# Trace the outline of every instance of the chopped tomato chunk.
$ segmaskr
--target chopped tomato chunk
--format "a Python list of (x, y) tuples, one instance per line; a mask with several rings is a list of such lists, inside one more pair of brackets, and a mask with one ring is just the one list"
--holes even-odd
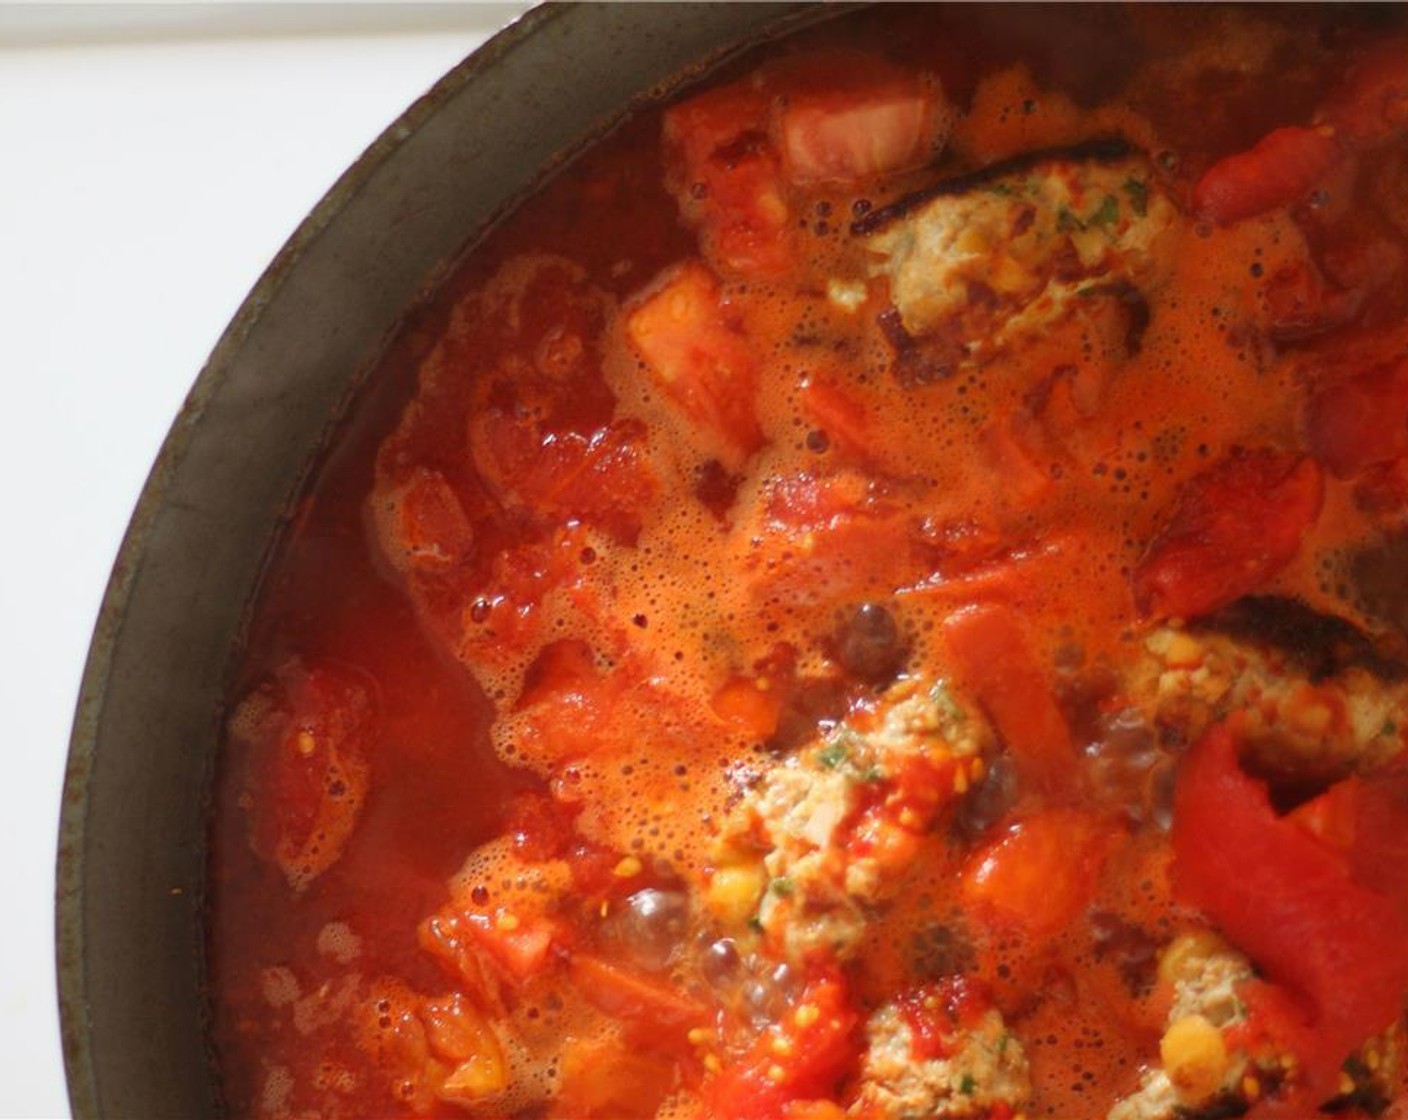
[(396, 569), (404, 574), (413, 571), (435, 573), (454, 567), (471, 555), (474, 543), (473, 529), (459, 499), (443, 473), (418, 467), (404, 482), (387, 492), (378, 492), (373, 503), (380, 547), (383, 553)]
[(343, 671), (291, 661), (280, 668), (274, 679), (244, 699), (231, 724), (232, 737), (248, 752), (248, 793), (250, 844), (256, 853), (276, 863), (293, 889), (301, 891), (339, 859), (359, 818), (371, 776), (369, 755), (377, 720), (371, 699), (363, 685)]
[(1099, 872), (1109, 849), (1110, 834), (1107, 825), (1089, 814), (1057, 808), (1016, 823), (994, 843), (976, 853), (965, 871), (962, 888), (965, 905), (988, 924), (1021, 930), (1036, 941), (1057, 933), (1082, 911), (1097, 888)]
[(809, 604), (850, 599), (867, 594), (888, 594), (919, 576), (923, 568), (910, 517), (874, 493), (862, 476), (848, 473), (825, 477), (802, 473), (775, 480), (759, 494), (750, 518), (741, 523), (734, 538), (744, 551), (742, 564), (752, 577), (755, 598)]
[[(1184, 900), (1201, 908), (1236, 945), (1248, 953), (1269, 979), (1302, 1000), (1306, 1011), (1291, 1041), (1306, 1069), (1308, 1093), (1314, 1102), (1331, 1095), (1341, 1061), (1367, 1037), (1385, 1028), (1401, 1014), (1408, 983), (1408, 924), (1391, 898), (1356, 878), (1351, 861), (1296, 822), (1276, 815), (1265, 784), (1242, 771), (1234, 729), (1219, 723), (1201, 738), (1183, 762), (1175, 794), (1173, 834), (1175, 888)], [(1401, 882), (1408, 869), (1401, 866), (1395, 870)]]
[(969, 686), (994, 723), (1020, 767), (1039, 783), (1050, 787), (1071, 774), (1076, 757), (1070, 731), (1056, 701), (1048, 677), (1035, 658), (1019, 618), (1010, 607), (986, 603), (956, 612), (943, 624), (944, 635), (961, 679)]
[(848, 182), (916, 167), (934, 156), (944, 120), (937, 85), (880, 57), (853, 52), (813, 55), (804, 61), (792, 60), (773, 69), (767, 84), (777, 93), (777, 128), (789, 178), (795, 183)]
[(680, 406), (689, 419), (702, 426), (717, 440), (729, 461), (736, 463), (763, 446), (763, 436), (754, 411), (757, 363), (745, 337), (728, 315), (717, 281), (704, 265), (692, 261), (676, 269), (661, 286), (630, 311), (626, 326), (630, 339), (645, 360), (657, 384)]
[(1220, 225), (1229, 225), (1293, 203), (1306, 194), (1345, 156), (1331, 128), (1286, 127), (1274, 130), (1247, 151), (1228, 156), (1211, 167), (1201, 178), (1194, 189), (1193, 204), (1197, 214)]
[(717, 1120), (781, 1120), (791, 1102), (830, 1097), (858, 1057), (859, 1045), (854, 1035), (858, 1018), (849, 1001), (844, 980), (838, 975), (824, 975), (809, 982), (795, 1005), (784, 1015), (781, 1021), (761, 1034), (750, 1048), (704, 1084), (703, 1094), (706, 1105)]
[(1306, 416), (1307, 439), (1312, 454), (1338, 477), (1348, 479), (1374, 464), (1387, 462), (1408, 454), (1408, 361), (1401, 361), (1356, 376), (1325, 388), (1310, 400)]
[(618, 420), (589, 432), (547, 431), (519, 412), (490, 408), (478, 415), (472, 425), (471, 446), (482, 475), (511, 503), (532, 511), (534, 517), (553, 524), (573, 517), (602, 528), (618, 540), (632, 543), (640, 531), (640, 513), (651, 506), (660, 487), (647, 462), (647, 435), (644, 425), (634, 420)]
[(712, 262), (729, 271), (750, 274), (775, 274), (790, 266), (791, 254), (788, 238), (792, 220), (783, 188), (781, 161), (768, 134), (770, 96), (750, 83), (742, 82), (703, 93), (666, 111), (664, 130), (667, 147), (673, 152), (672, 177), (683, 215), (698, 228), (705, 252)]
[(1133, 580), (1134, 593), (1141, 610), (1149, 617), (1195, 618), (1259, 589), (1296, 556), (1302, 539), (1319, 514), (1324, 481), (1316, 462), (1270, 451), (1249, 452), (1238, 450), (1185, 485), (1169, 520), (1135, 570)]

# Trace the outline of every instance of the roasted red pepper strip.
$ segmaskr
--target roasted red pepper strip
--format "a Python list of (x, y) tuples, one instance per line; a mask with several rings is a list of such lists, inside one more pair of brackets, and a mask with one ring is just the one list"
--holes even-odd
[(1021, 770), (1039, 784), (1052, 788), (1068, 775), (1075, 760), (1075, 750), (1068, 726), (1057, 705), (1049, 678), (1035, 658), (1017, 613), (1005, 605), (985, 604), (960, 610), (945, 621), (943, 631), (959, 675), (994, 722)]
[(1199, 617), (1258, 589), (1295, 557), (1303, 536), (1318, 516), (1323, 496), (1323, 476), (1316, 462), (1268, 451), (1254, 452), (1237, 451), (1185, 485), (1170, 519), (1134, 572), (1133, 585), (1136, 600), (1145, 616), (1189, 619)]
[(1265, 784), (1242, 771), (1234, 730), (1220, 723), (1203, 735), (1184, 761), (1176, 787), (1172, 836), (1175, 893), (1202, 910), (1235, 944), (1248, 953), (1269, 981), (1297, 997), (1306, 1011), (1302, 1022), (1288, 1021), (1285, 1030), (1304, 1071), (1300, 1091), (1313, 1104), (1334, 1094), (1339, 1063), (1363, 1040), (1388, 1026), (1401, 1014), (1408, 983), (1408, 926), (1393, 900), (1355, 879), (1350, 861), (1292, 820), (1276, 815)]

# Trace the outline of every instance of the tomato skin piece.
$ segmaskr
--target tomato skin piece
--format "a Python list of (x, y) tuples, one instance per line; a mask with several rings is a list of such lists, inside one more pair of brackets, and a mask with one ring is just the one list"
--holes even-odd
[(719, 283), (705, 265), (691, 260), (668, 273), (661, 284), (631, 310), (625, 323), (630, 340), (646, 362), (657, 385), (674, 400), (688, 418), (704, 428), (720, 445), (720, 456), (735, 466), (761, 447), (765, 441), (754, 410), (758, 363), (746, 339), (730, 320)]
[(1149, 548), (1132, 575), (1135, 600), (1145, 618), (1197, 618), (1258, 589), (1295, 557), (1303, 537), (1317, 518), (1323, 498), (1323, 474), (1314, 460), (1274, 452), (1238, 450), (1184, 485), (1168, 523)]
[(1347, 861), (1292, 820), (1276, 816), (1264, 783), (1247, 775), (1240, 767), (1234, 730), (1226, 723), (1213, 726), (1192, 749), (1182, 765), (1175, 792), (1172, 836), (1174, 889), (1179, 899), (1198, 907), (1238, 946), (1251, 956), (1270, 981), (1304, 1002), (1306, 1018), (1285, 1028), (1306, 1072), (1305, 1091), (1317, 1100), (1333, 1095), (1339, 1064), (1354, 1047), (1398, 1018), (1408, 984), (1408, 926), (1391, 899), (1355, 881)]
[(607, 1014), (653, 1032), (678, 1031), (705, 1020), (708, 1010), (702, 1003), (667, 984), (601, 957), (575, 952), (568, 963), (568, 975), (575, 987), (592, 1003)]
[(1049, 789), (1058, 786), (1075, 764), (1076, 752), (1067, 723), (1056, 703), (1049, 679), (1036, 659), (1017, 613), (1003, 604), (981, 604), (958, 611), (944, 622), (942, 630), (959, 675), (988, 713), (1026, 777)]
[(1250, 149), (1224, 158), (1207, 170), (1193, 189), (1193, 210), (1200, 217), (1224, 227), (1290, 204), (1309, 192), (1332, 169), (1344, 158), (1344, 151), (1330, 127), (1310, 128), (1294, 126), (1273, 130)]
[[(759, 1036), (750, 1048), (705, 1083), (701, 1094), (710, 1115), (720, 1120), (782, 1120), (792, 1103), (831, 1096), (859, 1057), (860, 1045), (855, 1035), (859, 1019), (850, 1003), (844, 979), (838, 974), (826, 973), (809, 981), (796, 1005), (787, 1013), (782, 1023)], [(787, 1039), (786, 1056), (780, 1056), (775, 1045), (779, 1039)]]
[(1351, 478), (1371, 466), (1408, 455), (1408, 360), (1380, 367), (1325, 388), (1309, 401), (1306, 416), (1307, 442), (1313, 455), (1340, 479)]

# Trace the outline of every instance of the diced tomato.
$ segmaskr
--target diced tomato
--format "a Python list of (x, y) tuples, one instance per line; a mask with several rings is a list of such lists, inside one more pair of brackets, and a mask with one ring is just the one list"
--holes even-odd
[(547, 523), (556, 524), (573, 517), (601, 528), (621, 542), (633, 543), (640, 530), (641, 511), (653, 505), (660, 486), (649, 465), (646, 427), (637, 420), (618, 420), (587, 433), (543, 431), (531, 416), (512, 410), (489, 407), (476, 412), (471, 424), (470, 445), (481, 474), (501, 496)]
[(1307, 441), (1312, 454), (1339, 478), (1350, 478), (1373, 464), (1387, 462), (1408, 454), (1408, 361), (1400, 361), (1355, 376), (1323, 389), (1309, 401), (1306, 416)]
[(468, 913), (464, 915), (464, 927), (507, 973), (516, 980), (522, 982), (539, 973), (549, 961), (549, 953), (557, 931), (554, 923), (542, 916), (526, 915), (501, 910), (492, 914)]
[(1070, 731), (1056, 701), (1049, 678), (1036, 659), (1020, 619), (1009, 606), (986, 604), (961, 609), (946, 620), (942, 629), (958, 675), (991, 718), (1021, 770), (1036, 783), (1052, 788), (1070, 774), (1077, 758)]
[(786, 1115), (789, 1103), (832, 1096), (857, 1059), (859, 1048), (855, 1034), (858, 1018), (849, 1001), (844, 980), (838, 975), (825, 974), (808, 982), (800, 998), (779, 1023), (763, 1032), (749, 1049), (704, 1083), (702, 1093), (707, 1109), (718, 1120), (779, 1120)]
[(704, 1021), (708, 1009), (698, 1000), (665, 981), (646, 975), (607, 959), (575, 952), (569, 961), (568, 972), (570, 980), (586, 999), (608, 1015), (654, 1032), (678, 1032)]
[(1186, 484), (1167, 523), (1136, 568), (1132, 580), (1136, 600), (1146, 617), (1197, 618), (1260, 588), (1295, 557), (1303, 537), (1318, 517), (1323, 495), (1323, 476), (1315, 461), (1274, 452), (1238, 450)]
[(251, 847), (257, 854), (276, 863), (294, 889), (300, 891), (338, 860), (357, 823), (370, 781), (369, 755), (377, 717), (365, 686), (345, 672), (293, 660), (280, 667), (273, 680), (244, 700), (231, 722), (231, 737), (248, 752), (248, 798)]
[(1344, 142), (1355, 148), (1369, 148), (1391, 141), (1408, 125), (1408, 39), (1400, 38), (1377, 44), (1351, 69), (1344, 87), (1326, 106), (1318, 119), (1331, 126)]
[(788, 177), (796, 184), (855, 181), (919, 166), (936, 155), (942, 118), (939, 92), (935, 84), (880, 57), (859, 52), (837, 51), (784, 61), (771, 69), (765, 82), (775, 97), (775, 120)]
[[(1408, 925), (1393, 900), (1355, 878), (1351, 861), (1292, 820), (1276, 816), (1265, 784), (1242, 771), (1234, 729), (1219, 723), (1201, 738), (1183, 762), (1176, 787), (1172, 836), (1175, 890), (1182, 900), (1200, 908), (1240, 948), (1247, 952), (1269, 980), (1304, 1002), (1305, 1016), (1286, 1027), (1305, 1070), (1305, 1095), (1314, 1103), (1333, 1094), (1339, 1065), (1353, 1047), (1399, 1018), (1408, 984)], [(1402, 882), (1408, 866), (1393, 871)]]
[(1344, 151), (1330, 128), (1285, 127), (1272, 131), (1249, 150), (1224, 158), (1205, 172), (1193, 191), (1193, 207), (1199, 216), (1221, 225), (1229, 225), (1293, 203), (1311, 191), (1324, 176), (1344, 158)]
[(757, 363), (747, 340), (728, 316), (718, 283), (708, 269), (697, 262), (689, 262), (669, 273), (662, 284), (629, 312), (626, 331), (661, 389), (682, 408), (688, 418), (711, 433), (721, 444), (725, 454), (720, 456), (735, 465), (762, 446), (764, 440), (755, 415)]
[(1016, 823), (997, 840), (973, 855), (963, 875), (962, 896), (966, 907), (987, 925), (1023, 931), (1034, 943), (1055, 934), (1082, 912), (1094, 893), (1113, 838), (1108, 823), (1084, 813), (1066, 809), (1049, 810)]
[(801, 473), (775, 479), (762, 489), (746, 518), (740, 520), (731, 539), (740, 551), (739, 563), (749, 574), (755, 599), (801, 604), (838, 603), (867, 596), (886, 595), (918, 577), (923, 568), (912, 519), (901, 507), (878, 496), (863, 476), (847, 472), (826, 476)]
[(429, 595), (428, 609), (446, 611), (451, 630), (461, 643), (456, 652), (465, 661), (507, 662), (518, 658), (537, 635), (544, 598), (555, 593), (567, 593), (583, 615), (595, 621), (596, 603), (591, 587), (585, 583), (582, 555), (591, 540), (581, 524), (568, 524), (549, 535), (535, 536), (501, 548), (492, 557), (487, 574), (474, 597), (465, 602), (462, 598), (443, 605)]
[(474, 542), (473, 530), (458, 497), (443, 474), (434, 470), (418, 467), (404, 482), (388, 490), (379, 487), (372, 503), (381, 551), (399, 572), (441, 572), (465, 561), (472, 553)]
[(769, 134), (770, 96), (748, 81), (705, 92), (667, 110), (664, 122), (665, 141), (671, 156), (671, 178), (685, 218), (699, 228), (703, 248), (710, 261), (730, 272), (768, 275), (782, 272), (792, 263), (788, 237), (792, 221), (784, 191), (781, 162)]

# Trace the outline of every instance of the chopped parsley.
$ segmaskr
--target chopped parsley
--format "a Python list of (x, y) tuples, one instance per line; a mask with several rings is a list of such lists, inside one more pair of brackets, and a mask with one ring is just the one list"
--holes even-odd
[(1148, 185), (1141, 180), (1130, 178), (1123, 185), (1124, 193), (1129, 197), (1131, 205), (1135, 214), (1140, 217), (1146, 216), (1148, 211)]
[(795, 891), (795, 886), (791, 879), (786, 877), (777, 877), (772, 880), (770, 884), (770, 890), (775, 894), (781, 897), (787, 897), (792, 895)]
[(976, 1080), (971, 1074), (965, 1073), (962, 1078), (959, 1085), (959, 1092), (964, 1095), (972, 1095), (976, 1088)]
[(816, 757), (819, 764), (828, 770), (835, 770), (848, 760), (850, 756), (850, 736), (844, 733), (838, 733), (829, 740), (817, 753)]
[(1112, 225), (1119, 220), (1119, 203), (1113, 195), (1105, 195), (1099, 207), (1086, 223), (1087, 227), (1096, 227), (1103, 228)]
[(1384, 722), (1381, 730), (1381, 734), (1390, 737), (1395, 735), (1399, 732), (1395, 720), (1389, 719)]
[(1064, 233), (1069, 233), (1084, 229), (1085, 227), (1069, 208), (1065, 206), (1059, 206), (1057, 213), (1057, 231)]

